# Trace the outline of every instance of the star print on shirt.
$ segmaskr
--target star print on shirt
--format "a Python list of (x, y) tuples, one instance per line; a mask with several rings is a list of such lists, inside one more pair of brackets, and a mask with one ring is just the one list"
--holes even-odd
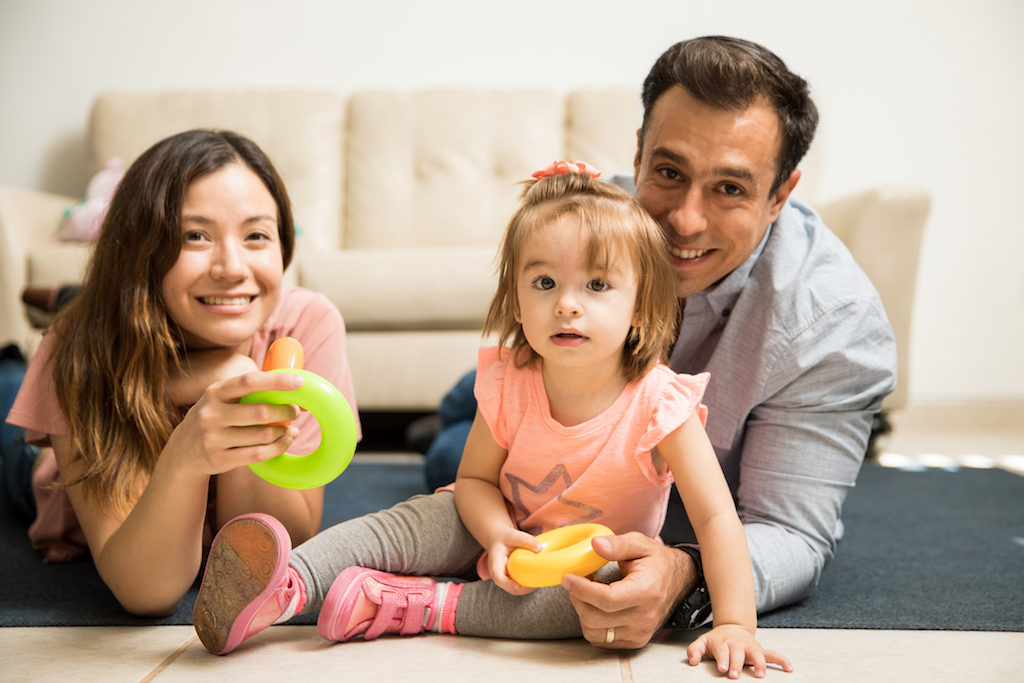
[(571, 512), (578, 514), (577, 518), (567, 519), (563, 525), (582, 523), (597, 519), (603, 514), (603, 510), (579, 501), (572, 500), (563, 496), (565, 490), (569, 488), (573, 482), (564, 464), (556, 464), (538, 485), (532, 485), (520, 477), (510, 474), (505, 475), (512, 489), (512, 501), (517, 511), (523, 515), (516, 519), (516, 523), (522, 530), (535, 535), (542, 531), (541, 527), (526, 528), (522, 526), (525, 521), (536, 509), (531, 510), (523, 501), (524, 488), (527, 492), (527, 497), (530, 493), (537, 494), (544, 494), (561, 482), (563, 491), (556, 496), (546, 496), (538, 502), (542, 505), (548, 505), (552, 499), (556, 500), (560, 503), (575, 509)]

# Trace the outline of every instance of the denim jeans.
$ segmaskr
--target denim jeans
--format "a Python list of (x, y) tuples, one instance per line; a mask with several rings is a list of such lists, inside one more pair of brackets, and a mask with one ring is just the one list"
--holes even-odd
[(473, 391), (476, 374), (475, 369), (465, 374), (443, 398), (439, 411), (441, 430), (427, 450), (425, 464), (425, 474), (428, 486), (431, 490), (448, 484), (454, 481), (470, 429), (476, 413), (477, 403)]
[(36, 511), (32, 488), (32, 471), (39, 449), (25, 442), (25, 429), (7, 424), (6, 419), (22, 383), (26, 369), (23, 362), (12, 359), (0, 360), (0, 420), (0, 468), (0, 482), (4, 496), (11, 507), (28, 520), (34, 520)]

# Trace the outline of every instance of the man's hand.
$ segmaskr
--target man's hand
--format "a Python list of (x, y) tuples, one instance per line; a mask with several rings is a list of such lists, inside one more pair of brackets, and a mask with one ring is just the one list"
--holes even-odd
[(672, 610), (696, 585), (698, 574), (694, 561), (688, 554), (636, 532), (621, 535), (594, 537), (591, 545), (597, 553), (608, 560), (617, 561), (624, 578), (611, 584), (605, 584), (574, 575), (567, 575), (562, 582), (579, 616), (583, 635), (592, 644), (599, 647), (636, 649), (645, 646), (663, 625)]

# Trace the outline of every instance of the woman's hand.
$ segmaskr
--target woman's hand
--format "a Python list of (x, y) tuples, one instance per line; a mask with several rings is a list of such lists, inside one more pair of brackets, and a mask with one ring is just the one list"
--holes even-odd
[(756, 640), (753, 634), (745, 628), (734, 624), (723, 624), (715, 627), (690, 644), (687, 650), (688, 659), (691, 666), (697, 665), (704, 657), (716, 659), (718, 671), (734, 679), (738, 679), (744, 666), (748, 665), (753, 667), (755, 676), (759, 678), (766, 676), (767, 664), (776, 664), (788, 673), (794, 670), (787, 658), (780, 654), (763, 648)]
[(205, 475), (220, 474), (250, 463), (267, 460), (285, 452), (298, 434), (296, 427), (271, 426), (271, 423), (288, 422), (298, 417), (301, 410), (294, 405), (252, 404), (239, 403), (239, 398), (256, 391), (284, 391), (296, 389), (302, 385), (302, 378), (288, 373), (267, 373), (255, 371), (211, 384), (190, 409), (172, 434), (161, 456), (167, 455), (180, 461), (191, 471)]
[(522, 586), (510, 577), (507, 572), (508, 559), (512, 551), (518, 548), (524, 548), (533, 552), (539, 552), (542, 548), (534, 536), (510, 526), (507, 530), (503, 531), (487, 549), (486, 560), (486, 567), (494, 583), (507, 592), (513, 595), (523, 595), (533, 592), (534, 588)]
[(167, 388), (174, 406), (187, 407), (194, 405), (211, 384), (249, 373), (261, 370), (250, 357), (229, 349), (218, 348), (204, 351), (191, 351), (183, 361), (183, 370), (170, 380)]

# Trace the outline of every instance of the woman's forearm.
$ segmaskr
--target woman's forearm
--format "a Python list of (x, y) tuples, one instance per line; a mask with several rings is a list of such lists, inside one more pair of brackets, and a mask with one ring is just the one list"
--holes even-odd
[(174, 610), (197, 576), (202, 561), (202, 542), (209, 484), (209, 476), (174, 467), (162, 457), (154, 470), (144, 491), (131, 512), (108, 539), (94, 559), (100, 575), (126, 610), (134, 614), (150, 616), (168, 614)]
[(261, 512), (271, 515), (283, 524), (289, 533), (293, 546), (300, 544), (318, 532), (322, 518), (324, 489), (297, 490), (282, 488), (271, 484), (258, 477), (247, 467), (239, 467), (217, 476), (216, 525), (221, 526), (239, 514)]

